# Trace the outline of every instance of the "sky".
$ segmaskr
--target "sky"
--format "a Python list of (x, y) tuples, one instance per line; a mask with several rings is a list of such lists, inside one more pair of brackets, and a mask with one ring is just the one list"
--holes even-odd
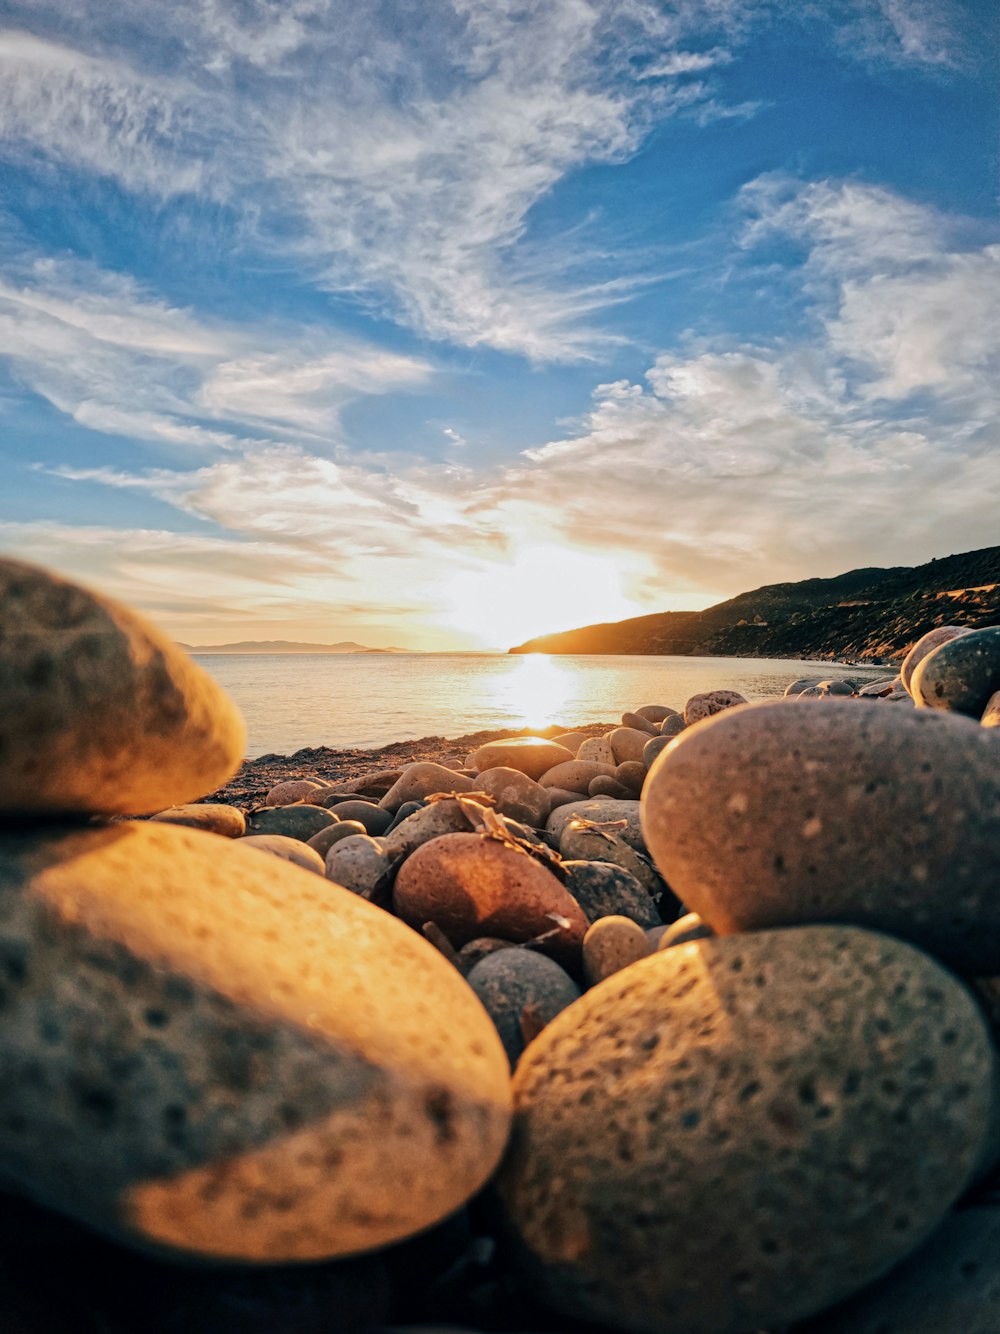
[(1000, 542), (997, 6), (990, 0), (322, 0), (6, 0), (0, 35), (0, 551), (52, 567), (129, 602), (187, 644), (286, 639), (432, 650), (506, 648), (536, 634), (657, 611), (699, 608), (753, 587), (873, 565), (907, 565)]

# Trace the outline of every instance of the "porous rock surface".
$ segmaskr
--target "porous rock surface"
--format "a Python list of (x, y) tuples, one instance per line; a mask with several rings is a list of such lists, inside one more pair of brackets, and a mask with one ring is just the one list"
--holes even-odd
[(269, 1263), (314, 1259), (370, 1250), (411, 1234), (452, 1212), (488, 1178), (502, 1150), (509, 1122), (508, 1062), (492, 1025), (459, 973), (404, 924), (328, 882), (205, 833), (160, 824), (124, 823), (100, 829), (40, 828), (0, 839), (0, 951), (4, 960), (4, 1022), (0, 1029), (0, 1175), (40, 1200), (128, 1243), (198, 1256)]
[(188, 802), (219, 786), (235, 772), (242, 758), (246, 734), (238, 709), (215, 680), (155, 627), (129, 608), (33, 565), (0, 559), (0, 752), (0, 811), (145, 814)]
[(515, 1131), (498, 1179), (500, 1197), (529, 1278), (567, 1315), (652, 1334), (738, 1334), (785, 1325), (832, 1305), (878, 1277), (928, 1235), (969, 1180), (983, 1151), (995, 1084), (994, 1057), (982, 1019), (968, 992), (931, 958), (900, 941), (856, 928), (810, 927), (691, 943), (653, 954), (601, 983), (550, 1024), (524, 1054), (515, 1077)]

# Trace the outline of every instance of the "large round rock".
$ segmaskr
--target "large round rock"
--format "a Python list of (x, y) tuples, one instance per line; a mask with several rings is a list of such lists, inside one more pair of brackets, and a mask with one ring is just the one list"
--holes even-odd
[(689, 944), (651, 955), (603, 982), (555, 1019), (524, 1054), (515, 1077), (515, 1133), (499, 1179), (501, 1198), (530, 1274), (551, 1302), (570, 1315), (632, 1331), (737, 1334), (784, 1326), (826, 1308), (871, 1282), (923, 1241), (970, 1179), (983, 1152), (994, 1091), (994, 1059), (983, 1021), (966, 989), (929, 957), (900, 941), (855, 928), (811, 927)]
[(682, 902), (720, 934), (802, 922), (837, 921), (873, 926), (914, 941), (963, 970), (980, 975), (1000, 973), (1000, 735), (960, 716), (929, 710), (903, 711), (832, 699), (819, 708), (805, 708), (793, 700), (769, 701), (727, 711), (684, 734), (654, 762), (642, 799), (642, 824), (651, 857)]
[(246, 734), (237, 708), (215, 680), (155, 627), (121, 604), (84, 589), (36, 566), (0, 559), (0, 810), (144, 814), (189, 801), (224, 784), (241, 762)]
[(552, 767), (574, 759), (573, 752), (565, 747), (543, 738), (529, 736), (523, 737), (502, 739), (484, 744), (475, 752), (474, 766), (480, 773), (492, 768), (501, 767), (513, 768), (536, 780)]
[(425, 941), (390, 915), (312, 874), (201, 832), (152, 822), (70, 831), (47, 829), (0, 839), (0, 957), (3, 961), (4, 1024), (0, 1027), (0, 1176), (36, 1199), (130, 1243), (161, 1250), (258, 1263), (312, 1260), (374, 1249), (426, 1228), (457, 1209), (488, 1178), (503, 1148), (509, 1120), (508, 1061), (487, 1016), (460, 974)]
[(909, 689), (918, 706), (951, 710), (979, 719), (994, 692), (1000, 689), (1000, 627), (991, 627), (956, 637), (936, 647), (921, 659), (913, 672)]
[(580, 990), (565, 971), (553, 960), (530, 950), (514, 947), (493, 951), (477, 962), (467, 974), (467, 981), (480, 999), (495, 1024), (513, 1070), (531, 1037), (580, 996)]

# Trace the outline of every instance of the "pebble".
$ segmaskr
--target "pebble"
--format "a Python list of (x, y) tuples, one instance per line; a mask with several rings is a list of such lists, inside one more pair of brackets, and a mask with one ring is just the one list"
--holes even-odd
[(622, 714), (621, 721), (623, 728), (637, 730), (645, 732), (649, 735), (658, 735), (659, 727), (644, 716), (634, 712), (628, 711)]
[(492, 935), (522, 943), (545, 934), (549, 937), (538, 947), (545, 953), (572, 964), (577, 958), (589, 923), (580, 906), (554, 875), (530, 855), (478, 834), (455, 833), (443, 836), (421, 846), (398, 868), (393, 899), (395, 912), (419, 931), (426, 921), (433, 921), (456, 947), (479, 936)]
[(651, 896), (637, 878), (613, 862), (593, 860), (569, 860), (563, 862), (563, 869), (566, 874), (566, 887), (576, 900), (591, 923), (601, 918), (615, 915), (629, 918), (644, 928), (659, 926), (661, 919)]
[(582, 794), (587, 793), (589, 781), (600, 776), (609, 776), (613, 774), (613, 767), (586, 760), (572, 760), (558, 764), (544, 774), (539, 781), (543, 787), (553, 787), (564, 790), (572, 790)]
[(403, 804), (392, 816), (391, 822), (388, 828), (385, 832), (389, 834), (411, 815), (424, 807), (424, 802), (415, 800)]
[(394, 861), (399, 862), (408, 858), (422, 845), (445, 834), (471, 831), (472, 822), (458, 799), (444, 799), (420, 807), (384, 836), (384, 845), (387, 852)]
[(320, 875), (325, 875), (324, 857), (300, 839), (278, 834), (264, 834), (262, 835), (247, 835), (239, 840), (239, 847), (251, 849), (280, 859)]
[(818, 709), (802, 709), (793, 701), (765, 701), (728, 712), (685, 735), (659, 757), (651, 771), (642, 800), (642, 824), (651, 856), (676, 895), (720, 934), (802, 922), (840, 920), (881, 929), (913, 941), (963, 971), (985, 976), (1000, 970), (1000, 733), (948, 712), (858, 706), (853, 700), (831, 700)]
[(910, 679), (910, 692), (918, 706), (953, 711), (979, 719), (993, 694), (1000, 689), (1000, 627), (991, 627), (957, 637), (935, 648), (920, 660)]
[(394, 815), (371, 801), (348, 801), (337, 805), (335, 812), (336, 818), (341, 821), (360, 822), (369, 835), (376, 836), (385, 834), (393, 823)]
[(682, 715), (674, 715), (664, 720), (661, 725), (660, 734), (669, 739), (681, 734), (687, 725)]
[(678, 711), (668, 706), (660, 705), (644, 705), (635, 710), (637, 715), (657, 726), (657, 730), (664, 720), (671, 716), (676, 716)]
[(696, 940), (713, 938), (715, 933), (701, 918), (698, 914), (692, 912), (684, 915), (666, 927), (655, 948), (664, 949)]
[(326, 854), (333, 845), (345, 838), (367, 834), (365, 827), (359, 821), (338, 820), (307, 840), (307, 846), (316, 852), (325, 861)]
[(639, 800), (633, 798), (619, 799), (600, 797), (576, 802), (552, 812), (547, 822), (547, 829), (554, 837), (557, 846), (568, 824), (580, 820), (597, 823), (610, 824), (625, 821), (624, 828), (611, 831), (616, 835), (620, 835), (632, 848), (644, 853), (646, 848), (641, 823), (641, 808)]
[[(613, 773), (617, 781), (630, 790), (630, 795), (637, 798), (640, 793), (648, 772), (647, 766), (643, 760), (622, 762)], [(656, 744), (661, 740), (657, 737)]]
[(552, 807), (546, 788), (517, 770), (506, 768), (496, 768), (478, 775), (475, 786), (477, 792), (483, 793), (492, 798), (496, 811), (534, 828), (543, 827)]
[(0, 838), (0, 949), (5, 960), (5, 1011), (0, 1040), (0, 1174), (40, 1200), (123, 1242), (169, 1254), (268, 1264), (315, 1260), (376, 1249), (427, 1228), (458, 1208), (488, 1180), (503, 1150), (509, 1123), (508, 1062), (492, 1026), (462, 977), (422, 939), (384, 912), (296, 868), (259, 857), (241, 840), (225, 846), (201, 831), (146, 821), (72, 831), (45, 827)]
[(155, 627), (128, 608), (39, 567), (4, 558), (0, 562), (0, 757), (0, 811), (147, 814), (189, 802), (222, 785), (236, 770), (244, 753), (245, 731), (239, 711), (215, 680)]
[(385, 848), (383, 840), (362, 833), (346, 837), (330, 846), (325, 856), (325, 875), (328, 880), (369, 901), (381, 903), (388, 899), (391, 883), (393, 862)]
[(686, 702), (683, 713), (684, 723), (688, 726), (711, 717), (720, 712), (747, 703), (747, 699), (737, 692), (729, 690), (716, 690), (694, 695)]
[(254, 835), (274, 834), (306, 841), (338, 819), (326, 809), (314, 805), (296, 804), (282, 807), (265, 806), (256, 808), (249, 813), (246, 823), (248, 833)]
[(809, 686), (799, 691), (795, 697), (799, 699), (814, 698), (820, 698), (849, 697), (854, 695), (854, 689), (848, 682), (837, 680), (824, 680)]
[(859, 698), (867, 698), (871, 697), (884, 698), (892, 694), (898, 693), (903, 687), (899, 676), (879, 679), (860, 688), (857, 693)]
[(513, 1070), (530, 1040), (556, 1016), (580, 997), (581, 992), (563, 968), (551, 959), (531, 950), (515, 947), (491, 952), (474, 965), (467, 975), (467, 981), (480, 1000), (495, 1025)]
[(456, 953), (455, 964), (462, 973), (467, 976), (471, 969), (483, 959), (502, 949), (516, 949), (521, 948), (511, 941), (494, 937), (478, 937), (464, 944)]
[(663, 889), (663, 885), (654, 867), (617, 832), (604, 833), (568, 824), (559, 836), (558, 850), (564, 861), (577, 860), (599, 860), (617, 865), (637, 880), (654, 900), (658, 899)]
[(313, 798), (326, 790), (325, 785), (318, 781), (306, 779), (281, 781), (268, 791), (263, 804), (269, 806), (282, 806), (292, 804), (300, 801), (311, 802)]
[(565, 789), (551, 787), (546, 789), (549, 799), (550, 807), (550, 811), (562, 806), (578, 802), (581, 796), (579, 792), (572, 791)]
[(662, 751), (663, 751), (673, 738), (661, 735), (650, 739), (644, 747), (642, 757), (642, 761), (647, 770), (652, 766), (653, 762)]
[(651, 735), (647, 731), (633, 728), (621, 727), (611, 732), (609, 739), (611, 750), (617, 765), (627, 761), (641, 761), (643, 750)]
[(577, 760), (584, 760), (601, 764), (613, 769), (617, 764), (610, 743), (610, 733), (606, 736), (589, 738), (581, 746), (577, 756)]
[(150, 817), (154, 821), (199, 829), (229, 838), (241, 838), (246, 830), (246, 818), (240, 809), (229, 805), (210, 803), (197, 803), (170, 807)]
[(325, 809), (335, 810), (337, 806), (350, 801), (363, 801), (367, 799), (359, 792), (336, 791), (324, 790), (316, 795), (310, 804), (320, 806)]
[(587, 733), (575, 731), (568, 733), (562, 734), (552, 738), (553, 743), (562, 746), (575, 756), (583, 743), (589, 739)]
[(524, 1054), (515, 1075), (515, 1132), (496, 1185), (529, 1283), (567, 1316), (636, 1331), (691, 1331), (733, 1334), (785, 1326), (839, 1302), (875, 1279), (927, 1237), (969, 1180), (981, 1156), (993, 1098), (995, 1059), (981, 1018), (966, 990), (930, 958), (900, 941), (855, 928), (821, 926), (703, 941), (654, 953), (604, 982), (552, 1022)]
[(988, 702), (981, 719), (981, 725), (985, 727), (995, 727), (1000, 726), (1000, 690), (993, 694)]
[(629, 917), (613, 915), (601, 918), (589, 927), (583, 942), (583, 971), (588, 984), (594, 986), (649, 954), (649, 944), (644, 929)]
[(472, 790), (474, 786), (473, 780), (435, 763), (419, 762), (407, 766), (400, 777), (379, 801), (380, 807), (394, 814), (404, 803), (414, 800), (420, 800), (440, 792), (464, 792)]
[(492, 741), (477, 749), (474, 756), (474, 766), (479, 772), (498, 767), (509, 767), (517, 770), (536, 780), (555, 765), (574, 759), (574, 755), (570, 750), (551, 741), (535, 737), (522, 737)]
[(793, 681), (784, 689), (784, 698), (796, 696), (804, 690), (817, 685), (820, 678), (814, 677), (809, 678), (800, 678)]
[(900, 676), (903, 687), (909, 692), (913, 675), (917, 667), (923, 659), (941, 645), (972, 632), (968, 627), (947, 625), (938, 627), (921, 637), (908, 652), (901, 665)]
[(613, 799), (627, 799), (636, 795), (631, 788), (618, 781), (615, 777), (607, 775), (601, 775), (591, 779), (585, 790), (590, 797), (609, 797)]

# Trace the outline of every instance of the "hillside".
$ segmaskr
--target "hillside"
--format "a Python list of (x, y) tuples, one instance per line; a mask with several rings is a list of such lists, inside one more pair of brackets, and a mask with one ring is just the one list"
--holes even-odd
[(199, 654), (295, 654), (404, 653), (409, 650), (394, 648), (371, 648), (352, 641), (342, 641), (332, 644), (321, 644), (279, 640), (275, 641), (242, 641), (225, 644), (192, 646), (187, 644), (178, 645), (187, 652)]
[(1000, 546), (954, 555), (916, 567), (862, 568), (831, 578), (770, 585), (738, 595), (701, 612), (665, 612), (538, 637), (508, 651), (514, 653), (634, 654), (875, 660), (899, 660), (922, 634), (940, 624), (1000, 625)]

